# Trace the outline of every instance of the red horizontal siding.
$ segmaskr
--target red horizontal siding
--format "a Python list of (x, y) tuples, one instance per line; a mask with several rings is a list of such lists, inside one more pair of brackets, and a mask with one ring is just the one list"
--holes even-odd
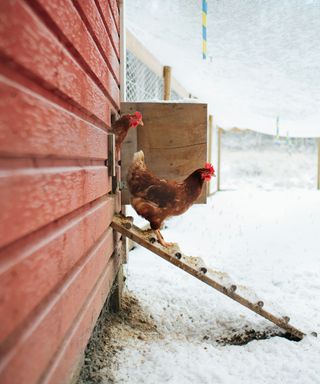
[(49, 2), (46, 0), (32, 0), (31, 3), (34, 10), (40, 14), (43, 19), (52, 25), (51, 29), (59, 36), (61, 40), (83, 68), (85, 72), (89, 74), (92, 78), (106, 95), (116, 109), (119, 102), (119, 88), (116, 81), (102, 57), (94, 41), (88, 32), (86, 26), (78, 13), (71, 0), (58, 0)]
[(119, 110), (119, 27), (115, 3), (78, 0), (16, 0), (0, 2), (0, 281), (0, 384), (68, 383), (83, 352), (97, 317), (109, 292), (121, 262), (119, 252), (119, 236), (109, 226), (115, 211), (121, 210), (120, 192), (110, 196), (111, 182), (105, 162), (108, 155), (107, 142), (107, 131), (110, 126), (110, 114)]
[(107, 33), (104, 24), (103, 20), (96, 6), (94, 1), (80, 0), (73, 0), (74, 3), (82, 17), (86, 21), (86, 25), (91, 35), (105, 60), (110, 67), (119, 84), (120, 75), (119, 70), (119, 61), (115, 51), (112, 44), (111, 39)]
[(110, 122), (110, 106), (106, 101), (106, 97), (99, 88), (77, 63), (68, 52), (41, 22), (31, 9), (20, 0), (0, 2), (0, 52), (11, 66), (20, 65), (19, 71), (24, 71), (24, 75), (39, 83), (45, 88), (60, 95), (64, 99), (89, 113), (94, 115), (103, 122)]
[(61, 109), (62, 111), (70, 114), (106, 131), (110, 128), (110, 119), (103, 121), (99, 119), (94, 115), (76, 105), (65, 98), (62, 98), (60, 92), (54, 92), (49, 89), (46, 89), (41, 82), (35, 82), (32, 76), (28, 77), (25, 71), (11, 61), (6, 59), (2, 60), (1, 51), (0, 49), (0, 73), (1, 79), (5, 79), (8, 83), (13, 85), (22, 91), (35, 97), (46, 101), (55, 108)]
[(57, 351), (69, 329), (73, 328), (73, 322), (76, 318), (90, 293), (93, 290), (97, 280), (106, 267), (110, 259), (113, 249), (113, 233), (111, 227), (104, 234), (96, 245), (82, 261), (79, 265), (77, 265), (68, 277), (59, 288), (48, 300), (29, 322), (27, 327), (22, 335), (18, 335), (8, 340), (1, 348), (0, 353), (3, 357), (0, 367), (0, 383), (7, 384), (36, 383), (44, 372), (52, 357)]
[[(101, 159), (106, 159), (108, 151), (107, 146), (107, 133), (101, 129), (71, 114), (66, 111), (31, 92), (15, 83), (8, 80), (0, 75), (0, 155), (25, 157), (28, 156), (63, 158), (69, 158), (74, 159), (78, 158)], [(8, 113), (8, 111), (14, 111), (14, 113)]]
[[(0, 305), (0, 344), (16, 328), (21, 324), (27, 317), (65, 277), (74, 266), (95, 243), (109, 225), (113, 216), (114, 199), (110, 197), (104, 197), (96, 202), (77, 211), (25, 238), (0, 251), (0, 290), (1, 294)], [(50, 279), (47, 278), (50, 273)]]
[(108, 34), (110, 36), (113, 46), (118, 58), (120, 57), (120, 40), (112, 14), (110, 6), (109, 1), (101, 0), (95, 0), (95, 1), (100, 12), (102, 16), (103, 21)]
[(94, 167), (36, 168), (0, 170), (0, 210), (2, 218), (0, 225), (0, 246), (4, 246), (10, 242), (35, 230), (107, 193), (110, 191), (110, 182), (107, 172), (107, 167), (99, 166)]
[[(74, 372), (74, 369), (80, 361), (79, 348), (84, 349), (87, 343), (90, 334), (94, 326), (107, 295), (111, 287), (113, 281), (112, 277), (115, 276), (119, 268), (120, 260), (118, 257), (113, 256), (107, 266), (107, 267), (97, 283), (97, 285), (91, 294), (88, 301), (77, 318), (71, 331), (65, 338), (63, 343), (55, 358), (54, 362), (47, 370), (44, 378), (41, 384), (47, 384), (68, 383)], [(83, 329), (88, 330), (85, 338), (83, 334)]]
[(118, 7), (117, 0), (110, 0), (109, 4), (110, 4), (111, 9), (112, 13), (115, 23), (118, 33), (119, 35), (120, 33), (120, 20), (119, 11)]

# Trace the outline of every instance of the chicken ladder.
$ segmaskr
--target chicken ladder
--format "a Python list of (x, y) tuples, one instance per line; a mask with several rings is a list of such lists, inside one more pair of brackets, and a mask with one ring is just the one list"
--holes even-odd
[[(255, 295), (247, 288), (234, 284), (226, 273), (220, 272), (206, 267), (202, 259), (198, 257), (188, 256), (181, 253), (179, 249), (175, 247), (165, 248), (159, 244), (153, 234), (153, 231), (143, 231), (133, 224), (133, 218), (120, 215), (115, 215), (111, 224), (111, 227), (123, 235), (142, 246), (205, 283), (244, 306), (275, 324), (284, 330), (290, 335), (299, 340), (300, 340), (306, 335), (301, 331), (289, 324), (290, 318), (286, 316), (276, 316), (264, 309), (264, 302), (257, 299)], [(247, 294), (252, 297), (243, 297)]]

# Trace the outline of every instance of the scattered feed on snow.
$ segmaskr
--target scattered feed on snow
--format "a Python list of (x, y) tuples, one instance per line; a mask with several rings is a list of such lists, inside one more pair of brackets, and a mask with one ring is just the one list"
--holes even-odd
[(116, 371), (118, 355), (123, 350), (123, 346), (130, 340), (154, 340), (161, 339), (161, 335), (158, 330), (152, 316), (143, 310), (137, 298), (132, 293), (124, 292), (121, 311), (117, 313), (111, 313), (108, 309), (104, 309), (101, 313), (85, 352), (84, 364), (83, 364), (77, 384), (115, 383)]

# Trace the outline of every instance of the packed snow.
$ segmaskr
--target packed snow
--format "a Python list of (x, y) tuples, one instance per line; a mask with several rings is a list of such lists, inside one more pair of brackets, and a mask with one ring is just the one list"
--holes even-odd
[(224, 128), (236, 127), (271, 133), (275, 133), (279, 126), (279, 133), (283, 136), (320, 137), (320, 46), (319, 42), (320, 30), (320, 0), (271, 0), (267, 1), (253, 0), (240, 1), (236, 0), (208, 0), (207, 34), (208, 60), (202, 60), (201, 12), (201, 1), (187, 0), (126, 0), (126, 19), (127, 27), (163, 64), (172, 66), (174, 76), (184, 85), (187, 90), (208, 104), (217, 124)]

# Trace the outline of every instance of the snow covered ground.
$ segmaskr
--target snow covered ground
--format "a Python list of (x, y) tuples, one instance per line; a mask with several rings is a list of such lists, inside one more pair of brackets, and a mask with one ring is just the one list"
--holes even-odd
[[(272, 150), (265, 144), (265, 150), (251, 150), (255, 155), (255, 161), (248, 161), (248, 157), (243, 158), (241, 167), (250, 169), (254, 163), (258, 172), (245, 182), (238, 184), (239, 172), (236, 165), (244, 152), (240, 145), (237, 149), (232, 138), (224, 149), (225, 177), (222, 185), (236, 189), (220, 192), (211, 197), (207, 205), (194, 206), (182, 216), (170, 220), (162, 232), (166, 240), (178, 242), (184, 254), (202, 256), (208, 266), (228, 273), (237, 284), (251, 288), (265, 303), (265, 308), (290, 317), (291, 324), (306, 332), (307, 336), (299, 343), (279, 337), (252, 341), (245, 345), (222, 345), (219, 341), (253, 329), (258, 332), (278, 329), (267, 321), (139, 246), (130, 253), (127, 268), (127, 290), (139, 300), (143, 313), (156, 324), (159, 335), (138, 337), (134, 334), (120, 340), (121, 349), (112, 365), (116, 383), (224, 384), (243, 383), (250, 384), (265, 383), (272, 384), (292, 383), (307, 384), (320, 382), (320, 339), (309, 335), (313, 331), (320, 332), (320, 247), (318, 238), (320, 231), (320, 194), (310, 181), (313, 176), (309, 168), (304, 170), (305, 175), (299, 182), (287, 183), (287, 188), (278, 184), (279, 179), (286, 183), (285, 176), (297, 170), (295, 162), (288, 162), (280, 150)], [(308, 146), (299, 153), (305, 164), (315, 162), (313, 148)], [(273, 178), (264, 172), (269, 163), (268, 159), (272, 159), (275, 174)], [(143, 225), (143, 219), (135, 218), (136, 223)]]
[[(237, 132), (227, 131), (222, 134), (221, 143), (221, 189), (224, 190), (250, 189), (255, 188), (261, 190), (286, 190), (294, 188), (297, 189), (314, 189), (317, 184), (317, 145), (315, 139), (309, 139), (277, 138), (273, 136), (250, 131), (239, 131)], [(215, 145), (212, 152), (217, 152)], [(212, 159), (213, 164), (216, 164), (216, 159)]]
[(320, 136), (320, 46), (318, 42), (320, 33), (320, 0), (270, 0), (266, 1), (254, 0), (208, 0), (207, 34), (208, 56), (207, 62), (202, 60), (201, 15), (201, 0), (126, 0), (126, 22), (129, 29), (162, 63), (173, 67), (173, 74), (190, 92), (209, 104), (209, 109), (218, 124), (225, 128), (233, 127), (246, 128), (275, 134), (278, 117), (280, 134), (284, 136)]
[[(320, 231), (320, 193), (316, 189), (316, 149), (313, 142), (299, 147), (264, 141), (260, 143), (224, 136), (222, 154), (222, 191), (211, 197), (207, 205), (194, 206), (185, 214), (167, 222), (167, 228), (162, 231), (166, 240), (178, 243), (185, 254), (203, 257), (209, 267), (228, 273), (236, 283), (251, 288), (265, 303), (265, 308), (290, 317), (290, 322), (308, 335), (299, 343), (278, 336), (252, 341), (242, 346), (220, 342), (251, 330), (262, 332), (278, 329), (267, 321), (139, 246), (129, 253), (126, 286), (131, 296), (138, 299), (142, 317), (137, 316), (131, 327), (123, 322), (123, 316), (110, 327), (110, 335), (104, 360), (112, 361), (110, 369), (98, 372), (104, 383), (149, 384), (242, 384), (308, 384), (320, 382), (320, 340), (309, 333), (320, 331), (320, 247), (318, 238)], [(174, 74), (187, 89), (208, 103), (216, 122), (223, 127), (238, 127), (275, 133), (277, 116), (281, 135), (320, 136), (319, 114), (320, 96), (319, 80), (320, 46), (317, 39), (320, 34), (320, 0), (258, 1), (208, 0), (208, 61), (201, 61), (201, 2), (190, 0), (127, 0), (127, 26), (164, 64), (173, 66)], [(136, 217), (136, 223), (143, 226), (143, 220)]]

